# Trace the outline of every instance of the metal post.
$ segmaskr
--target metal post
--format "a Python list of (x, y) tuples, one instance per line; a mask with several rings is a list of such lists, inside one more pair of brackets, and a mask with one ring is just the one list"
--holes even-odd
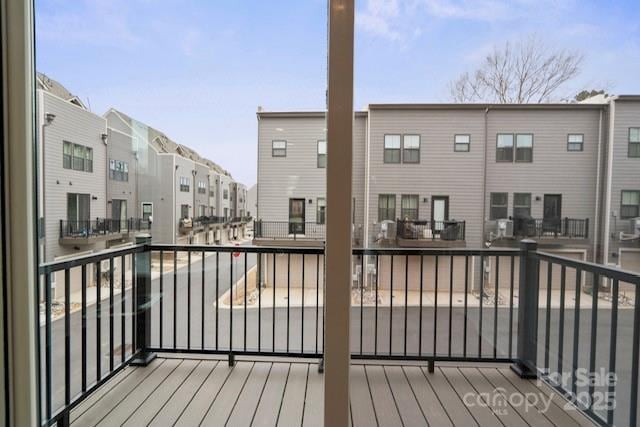
[(518, 315), (518, 331), (517, 354), (516, 363), (510, 367), (523, 379), (537, 378), (537, 340), (539, 281), (539, 260), (533, 256), (537, 249), (537, 242), (526, 239), (520, 242), (519, 300)]
[[(151, 262), (150, 251), (146, 251), (135, 254), (135, 285), (131, 288), (135, 290), (136, 312), (136, 337), (135, 341), (137, 345), (135, 358), (131, 361), (131, 365), (138, 366), (147, 366), (157, 355), (146, 351), (150, 345), (151, 333)], [(147, 234), (136, 235), (136, 244), (147, 244), (151, 243), (151, 236)]]

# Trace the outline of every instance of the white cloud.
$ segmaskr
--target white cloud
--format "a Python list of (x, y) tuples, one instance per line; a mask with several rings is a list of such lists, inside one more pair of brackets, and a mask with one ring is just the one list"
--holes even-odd
[(356, 17), (356, 25), (366, 32), (392, 40), (399, 40), (401, 36), (400, 32), (394, 29), (394, 21), (398, 18), (400, 10), (399, 7), (399, 0), (368, 0), (365, 9), (357, 12)]

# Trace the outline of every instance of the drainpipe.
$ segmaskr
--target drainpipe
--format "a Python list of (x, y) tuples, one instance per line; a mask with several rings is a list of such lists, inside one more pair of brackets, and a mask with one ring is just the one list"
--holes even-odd
[(192, 172), (193, 182), (192, 189), (193, 197), (192, 195), (193, 201), (193, 208), (192, 219), (197, 217), (196, 216), (196, 180), (197, 170), (193, 169)]
[(175, 163), (175, 154), (173, 157), (174, 168), (173, 183), (173, 187), (172, 220), (173, 218), (172, 224), (173, 234), (172, 238), (174, 245), (176, 242), (176, 210), (177, 206), (176, 191), (176, 179), (178, 167)]
[(606, 266), (609, 261), (610, 232), (611, 210), (611, 192), (613, 168), (614, 125), (615, 121), (615, 97), (610, 102), (608, 130), (608, 149), (606, 185), (605, 206), (604, 214), (606, 218), (604, 226), (604, 255), (603, 262)]
[(594, 232), (593, 255), (592, 257), (594, 262), (598, 261), (599, 228), (600, 210), (601, 175), (602, 161), (602, 133), (603, 111), (601, 108), (599, 114), (598, 137), (597, 157), (596, 180), (595, 207), (593, 234)]
[(38, 232), (42, 232), (42, 236), (38, 235), (38, 240), (41, 236), (43, 238), (42, 251), (42, 261), (46, 262), (46, 224), (47, 220), (46, 213), (46, 166), (46, 140), (45, 135), (46, 128), (52, 124), (56, 116), (52, 113), (45, 113), (44, 116), (45, 120), (43, 121), (41, 134), (42, 140), (42, 175), (42, 206), (43, 230), (39, 230), (41, 225), (39, 218), (38, 219)]
[(482, 242), (484, 243), (486, 232), (486, 197), (487, 175), (487, 164), (488, 142), (488, 115), (490, 111), (490, 107), (488, 105), (484, 112), (484, 148), (483, 171), (483, 180), (482, 195), (483, 199), (482, 204)]

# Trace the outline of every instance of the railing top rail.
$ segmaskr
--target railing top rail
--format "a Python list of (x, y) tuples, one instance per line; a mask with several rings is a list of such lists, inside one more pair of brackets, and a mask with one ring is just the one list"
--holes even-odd
[(532, 254), (540, 260), (555, 263), (569, 267), (579, 269), (583, 271), (597, 274), (624, 282), (635, 284), (640, 286), (640, 273), (636, 273), (629, 271), (623, 270), (617, 267), (611, 267), (602, 265), (587, 261), (577, 260), (558, 255), (538, 251)]
[(231, 253), (235, 252), (242, 253), (274, 253), (307, 254), (324, 254), (324, 247), (294, 247), (272, 246), (256, 246), (252, 245), (236, 246), (197, 245), (184, 245), (162, 244), (152, 244), (147, 247), (153, 251), (162, 251), (171, 252), (175, 251), (182, 252), (216, 252)]
[(84, 265), (98, 262), (115, 257), (125, 255), (138, 253), (146, 251), (147, 249), (146, 245), (133, 245), (129, 247), (102, 251), (98, 253), (81, 256), (67, 260), (53, 261), (41, 264), (39, 268), (40, 274), (46, 274), (64, 270)]
[(487, 248), (474, 249), (464, 248), (367, 248), (357, 249), (353, 248), (353, 255), (406, 255), (445, 256), (449, 255), (454, 256), (512, 256), (520, 254), (520, 250), (516, 248), (493, 249)]

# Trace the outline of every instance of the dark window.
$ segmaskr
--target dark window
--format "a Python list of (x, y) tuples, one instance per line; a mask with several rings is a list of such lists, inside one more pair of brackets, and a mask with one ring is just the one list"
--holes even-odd
[(286, 157), (287, 151), (287, 142), (283, 140), (275, 140), (273, 141), (272, 142), (272, 157)]
[(400, 218), (403, 220), (414, 220), (414, 221), (418, 219), (418, 203), (419, 195), (401, 195), (401, 214)]
[(531, 218), (531, 193), (514, 193), (513, 206), (513, 218)]
[(513, 162), (513, 152), (514, 138), (513, 134), (497, 134), (497, 142), (496, 161), (501, 162)]
[(568, 134), (567, 145), (567, 151), (583, 151), (584, 134)]
[(395, 217), (396, 199), (395, 195), (381, 194), (379, 195), (378, 214), (378, 221), (381, 222), (387, 220), (395, 221)]
[(403, 135), (403, 163), (420, 163), (420, 135)]
[(198, 193), (201, 194), (206, 194), (206, 182), (202, 181), (198, 181)]
[(623, 190), (621, 197), (621, 206), (620, 217), (623, 219), (640, 217), (640, 191), (635, 191)]
[(224, 189), (223, 192), (223, 199), (225, 199), (225, 200), (229, 198), (229, 196), (228, 189)]
[(502, 219), (508, 217), (508, 193), (490, 193), (490, 219)]
[(180, 191), (183, 192), (189, 192), (190, 190), (190, 179), (187, 177), (180, 177)]
[(128, 163), (123, 161), (111, 159), (109, 165), (109, 179), (117, 181), (124, 181), (124, 182), (128, 181)]
[(181, 207), (181, 218), (189, 218), (189, 205), (187, 204), (182, 204)]
[(319, 224), (325, 224), (326, 217), (326, 206), (325, 199), (323, 198), (318, 198), (317, 201), (317, 208), (316, 223)]
[(629, 128), (629, 142), (628, 157), (640, 157), (640, 127), (635, 127), (633, 128)]
[(93, 172), (93, 149), (79, 144), (74, 144), (67, 141), (63, 141), (63, 168), (87, 172)]
[(454, 151), (457, 152), (469, 152), (470, 150), (470, 135), (466, 134), (459, 134), (454, 136)]
[(327, 150), (326, 141), (322, 140), (321, 140), (317, 142), (317, 167), (320, 168), (325, 168), (326, 166), (326, 156)]
[(533, 158), (533, 134), (516, 134), (516, 143), (515, 162), (532, 162)]
[(142, 219), (145, 221), (149, 220), (150, 216), (151, 218), (153, 214), (153, 204), (151, 203), (143, 202), (142, 205)]
[(384, 163), (400, 163), (400, 153), (401, 139), (400, 135), (384, 135)]

